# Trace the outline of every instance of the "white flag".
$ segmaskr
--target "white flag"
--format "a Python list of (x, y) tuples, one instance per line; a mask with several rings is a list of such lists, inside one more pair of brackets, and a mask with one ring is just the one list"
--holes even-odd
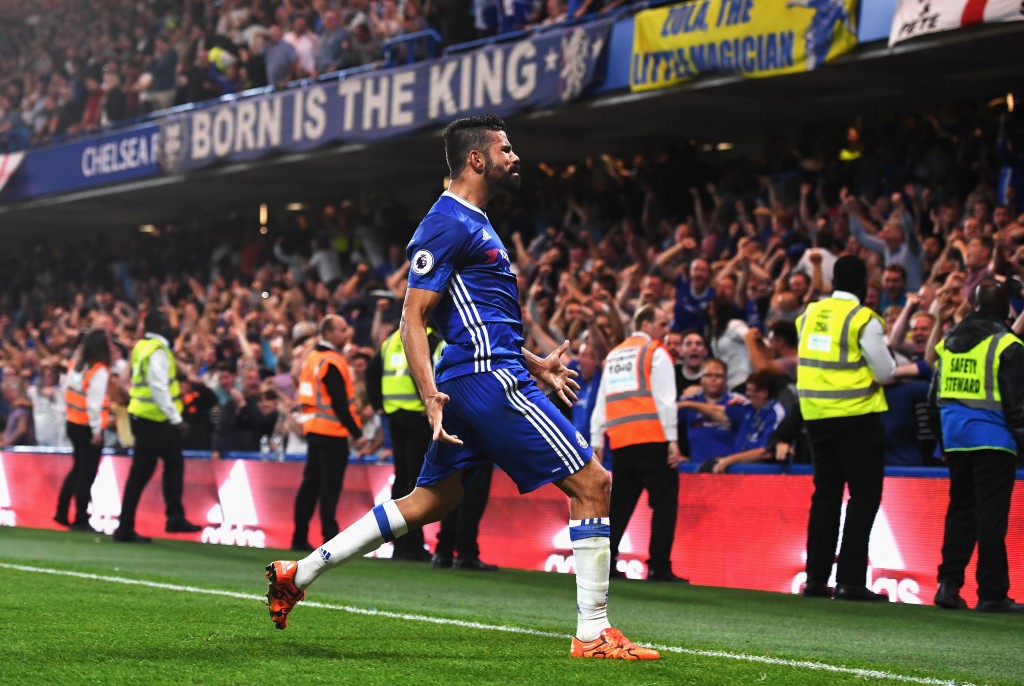
[(1024, 20), (1024, 4), (1019, 0), (898, 0), (890, 33), (889, 46), (919, 36), (966, 27), (977, 24)]
[(25, 155), (24, 151), (0, 155), (0, 192), (4, 188), (7, 182), (19, 167)]

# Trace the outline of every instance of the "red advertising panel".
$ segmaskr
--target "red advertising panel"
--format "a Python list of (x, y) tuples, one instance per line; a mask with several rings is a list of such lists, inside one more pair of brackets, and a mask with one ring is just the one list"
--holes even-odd
[[(796, 593), (804, 579), (806, 524), (812, 486), (810, 476), (681, 474), (680, 503), (673, 559), (675, 572), (697, 584)], [(291, 543), (293, 502), (301, 477), (302, 464), (234, 460), (216, 461), (187, 460), (185, 470), (185, 507), (188, 518), (204, 527), (198, 534), (163, 534), (164, 515), (159, 468), (145, 491), (137, 516), (137, 530), (144, 535), (226, 545), (285, 548)], [(930, 604), (935, 591), (948, 486), (946, 479), (889, 477), (871, 538), (867, 585), (899, 602)], [(504, 473), (496, 472), (480, 535), (481, 557), (500, 566), (567, 573), (574, 571), (566, 497), (551, 485), (523, 497)], [(58, 528), (52, 520), (58, 491), (72, 461), (69, 455), (2, 453), (0, 457), (0, 526)], [(360, 518), (370, 507), (390, 497), (391, 465), (351, 464), (337, 511), (342, 528)], [(93, 489), (89, 520), (94, 528), (111, 534), (117, 525), (130, 458), (104, 456)], [(619, 569), (635, 579), (645, 577), (651, 513), (642, 498), (620, 547)], [(1024, 595), (1024, 492), (1017, 488), (1011, 509), (1008, 548), (1011, 570), (1011, 594)], [(962, 594), (972, 604), (975, 598), (973, 561)], [(437, 525), (426, 529), (427, 545), (434, 547)], [(309, 540), (318, 540), (319, 524), (314, 516)], [(372, 554), (387, 557), (392, 553), (389, 543)]]

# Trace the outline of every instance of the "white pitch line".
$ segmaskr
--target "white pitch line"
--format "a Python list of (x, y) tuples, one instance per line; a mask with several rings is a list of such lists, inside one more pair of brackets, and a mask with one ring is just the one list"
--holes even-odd
[[(839, 666), (813, 661), (794, 660), (732, 652), (694, 649), (653, 644), (642, 644), (660, 651), (690, 655), (734, 660), (776, 666), (781, 666), (850, 675), (870, 679), (886, 679), (906, 683), (934, 686), (980, 686), (971, 682), (902, 675), (883, 671)], [(571, 635), (525, 628), (378, 610), (310, 601), (303, 601), (302, 606), (364, 615), (474, 629), (564, 639), (570, 639)], [(266, 596), (223, 590), (157, 582), (123, 577), (102, 575), (5, 563), (0, 562), (0, 568), (138, 586), (173, 591), (226, 597), (254, 601), (264, 601)]]

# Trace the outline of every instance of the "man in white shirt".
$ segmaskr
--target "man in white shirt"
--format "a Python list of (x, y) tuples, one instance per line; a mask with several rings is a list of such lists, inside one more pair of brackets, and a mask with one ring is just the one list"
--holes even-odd
[(296, 16), (292, 23), (292, 30), (284, 34), (283, 39), (294, 48), (298, 58), (299, 72), (297, 76), (301, 78), (314, 75), (316, 71), (317, 36), (308, 29), (307, 22), (304, 16)]
[(643, 305), (634, 314), (633, 325), (634, 333), (607, 355), (591, 421), (591, 439), (594, 455), (600, 460), (606, 432), (613, 452), (613, 485), (611, 495), (610, 553), (613, 561), (612, 574), (618, 576), (615, 564), (619, 544), (642, 491), (647, 491), (652, 517), (647, 579), (653, 581), (685, 581), (674, 574), (671, 567), (671, 550), (675, 534), (679, 481), (677, 467), (682, 458), (678, 445), (675, 372), (670, 354), (662, 343), (669, 327), (669, 319), (665, 312), (653, 305)]

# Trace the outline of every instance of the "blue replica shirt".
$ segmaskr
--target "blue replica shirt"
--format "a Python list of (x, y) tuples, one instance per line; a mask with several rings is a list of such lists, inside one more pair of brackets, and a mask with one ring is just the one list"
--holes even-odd
[(465, 375), (501, 369), (525, 368), (522, 351), (524, 341), (516, 277), (511, 271), (508, 253), (482, 210), (446, 190), (423, 219), (406, 249), (410, 260), (409, 287), (434, 291), (443, 294), (431, 317), (432, 323), (447, 343), (435, 370), (436, 381), (440, 382)]
[[(688, 456), (692, 462), (701, 462), (705, 460), (729, 455), (733, 453), (736, 432), (731, 424), (719, 424), (697, 411), (682, 408), (678, 413), (679, 426), (684, 427), (690, 446)], [(733, 399), (743, 397), (729, 391), (717, 404), (725, 406)], [(708, 402), (703, 390), (695, 395), (683, 399), (704, 403)]]
[(580, 386), (580, 390), (576, 393), (577, 401), (572, 405), (571, 412), (573, 425), (583, 436), (586, 441), (590, 443), (590, 421), (594, 408), (594, 404), (600, 385), (603, 370), (598, 366), (589, 382), (582, 378), (578, 361), (572, 360), (567, 367), (581, 375), (574, 378)]
[(691, 290), (690, 281), (680, 274), (676, 276), (674, 284), (675, 288), (675, 302), (673, 311), (674, 317), (670, 330), (678, 332), (693, 329), (704, 332), (709, 324), (707, 310), (710, 303), (715, 297), (716, 293), (715, 289), (709, 286), (701, 296), (695, 296)]
[(737, 453), (757, 448), (766, 448), (768, 443), (768, 437), (774, 431), (785, 416), (785, 410), (776, 400), (765, 404), (759, 411), (749, 404), (735, 405), (726, 407), (726, 413), (731, 422), (737, 429), (732, 452)]

